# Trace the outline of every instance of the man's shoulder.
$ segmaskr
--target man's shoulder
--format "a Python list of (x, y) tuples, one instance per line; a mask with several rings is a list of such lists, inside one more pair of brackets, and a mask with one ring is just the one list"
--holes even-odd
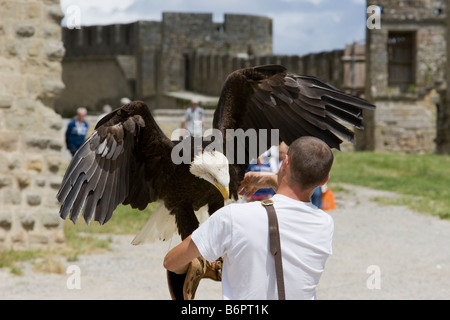
[(234, 203), (233, 203), (229, 205), (230, 207), (231, 208), (241, 210), (246, 210), (253, 207), (261, 207), (262, 209), (262, 205), (260, 201), (254, 201), (250, 202)]
[(231, 219), (235, 220), (236, 219), (246, 219), (254, 215), (257, 215), (264, 211), (265, 211), (264, 208), (259, 201), (253, 201), (255, 202), (239, 203), (234, 203), (227, 206), (226, 207), (230, 215)]

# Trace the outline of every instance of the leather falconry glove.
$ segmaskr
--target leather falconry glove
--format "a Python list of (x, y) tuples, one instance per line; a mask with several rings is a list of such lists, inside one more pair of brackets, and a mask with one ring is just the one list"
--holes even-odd
[(209, 262), (202, 257), (199, 257), (192, 260), (190, 263), (186, 274), (176, 274), (170, 271), (167, 271), (167, 278), (169, 290), (172, 300), (194, 300), (196, 291), (201, 279), (206, 278), (216, 281), (222, 281), (222, 257), (212, 263)]

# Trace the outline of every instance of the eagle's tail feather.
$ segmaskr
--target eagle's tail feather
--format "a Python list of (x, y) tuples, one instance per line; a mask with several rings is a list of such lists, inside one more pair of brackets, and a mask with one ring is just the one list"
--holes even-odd
[(140, 245), (140, 244), (156, 242), (158, 240), (164, 241), (168, 239), (172, 238), (173, 234), (177, 232), (177, 229), (175, 221), (175, 216), (170, 214), (162, 201), (161, 203), (155, 211), (151, 216), (145, 225), (142, 229), (135, 237), (132, 241), (132, 245)]

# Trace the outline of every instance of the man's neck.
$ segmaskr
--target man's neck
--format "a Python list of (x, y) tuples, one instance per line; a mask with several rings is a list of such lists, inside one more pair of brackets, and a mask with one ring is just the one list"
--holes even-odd
[(303, 190), (299, 187), (296, 185), (291, 185), (286, 181), (283, 178), (277, 190), (277, 194), (280, 194), (301, 202), (310, 202), (311, 196), (314, 190)]

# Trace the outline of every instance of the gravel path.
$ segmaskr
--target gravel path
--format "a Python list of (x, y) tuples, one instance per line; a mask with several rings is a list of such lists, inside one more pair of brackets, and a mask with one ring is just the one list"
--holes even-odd
[[(396, 206), (381, 206), (369, 200), (374, 197), (395, 197), (395, 194), (346, 185), (348, 191), (335, 194), (338, 208), (330, 212), (335, 222), (335, 232), (333, 244), (334, 253), (329, 259), (317, 291), (318, 299), (450, 299), (450, 222), (416, 213), (404, 207)], [(113, 236), (112, 251), (106, 253), (79, 257), (77, 262), (60, 261), (65, 268), (71, 265), (78, 265), (80, 272), (80, 289), (67, 289), (68, 274), (45, 274), (33, 272), (31, 263), (24, 264), (24, 276), (14, 276), (7, 270), (0, 269), (0, 299), (170, 299), (167, 288), (165, 271), (162, 266), (162, 260), (167, 251), (177, 244), (178, 240), (138, 246), (132, 246), (130, 243), (134, 236)], [(197, 293), (196, 299), (221, 299), (221, 284), (210, 280), (202, 280)]]

